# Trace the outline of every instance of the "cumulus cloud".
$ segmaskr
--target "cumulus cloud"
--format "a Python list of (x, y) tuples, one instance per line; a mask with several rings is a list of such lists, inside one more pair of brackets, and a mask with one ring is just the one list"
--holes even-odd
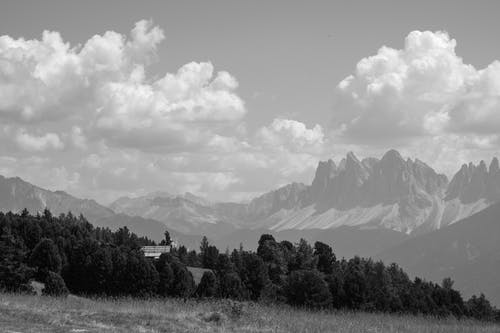
[(305, 124), (295, 120), (284, 119), (276, 118), (269, 126), (265, 126), (260, 129), (257, 134), (258, 139), (264, 144), (271, 147), (278, 148), (284, 147), (288, 150), (295, 152), (301, 152), (312, 151), (317, 152), (322, 150), (324, 142), (324, 135), (322, 127), (316, 124), (313, 128), (307, 128)]
[(499, 146), (500, 63), (496, 61), (482, 70), (465, 63), (455, 52), (456, 42), (444, 32), (411, 32), (401, 50), (383, 46), (375, 55), (361, 60), (352, 74), (337, 85), (334, 98), (333, 126), (310, 125), (292, 119), (276, 118), (255, 129), (247, 127), (245, 120), (247, 112), (244, 101), (237, 95), (238, 81), (229, 72), (216, 70), (212, 62), (188, 62), (176, 71), (157, 76), (149, 74), (150, 67), (158, 58), (158, 47), (165, 37), (164, 32), (149, 21), (139, 21), (128, 36), (114, 31), (96, 35), (77, 45), (71, 45), (57, 32), (44, 32), (41, 38), (31, 40), (0, 36), (0, 174), (19, 176), (44, 187), (68, 190), (78, 196), (96, 198), (102, 202), (108, 202), (122, 195), (143, 194), (157, 189), (174, 193), (193, 192), (218, 200), (244, 199), (293, 181), (311, 182), (318, 160), (339, 156), (352, 149), (362, 156), (377, 156), (390, 146), (400, 149), (405, 155), (418, 157), (449, 173), (454, 172), (457, 164), (495, 153)]
[[(64, 189), (71, 189), (75, 194), (107, 201), (118, 195), (151, 190), (166, 189), (173, 192), (192, 191), (220, 193), (241, 182), (233, 167), (216, 163), (241, 150), (250, 149), (250, 144), (245, 140), (246, 130), (243, 120), (246, 110), (243, 100), (237, 95), (238, 81), (229, 72), (216, 70), (211, 62), (188, 62), (176, 71), (162, 75), (148, 74), (151, 65), (158, 60), (158, 48), (165, 38), (165, 32), (150, 21), (143, 20), (136, 23), (128, 35), (113, 31), (95, 35), (77, 45), (72, 45), (57, 31), (44, 31), (39, 39), (16, 38), (6, 35), (0, 37), (0, 139), (0, 158), (6, 161), (16, 160), (18, 165), (4, 164), (1, 170), (6, 175), (22, 177), (37, 184), (46, 186), (49, 179)], [(177, 160), (183, 167), (161, 162), (162, 159)], [(196, 171), (190, 165), (193, 161), (200, 164)]]
[(157, 47), (164, 38), (164, 32), (149, 21), (139, 21), (135, 26), (128, 37), (113, 31), (93, 36), (81, 46), (70, 46), (58, 32), (44, 31), (41, 40), (15, 39), (9, 36), (0, 36), (0, 117), (14, 122), (34, 125), (48, 121), (64, 123), (72, 133), (71, 139), (76, 146), (84, 147), (87, 138), (102, 140), (118, 146), (169, 149), (200, 149), (216, 135), (218, 130), (229, 127), (244, 116), (246, 111), (243, 102), (235, 92), (238, 84), (235, 78), (225, 71), (215, 72), (211, 62), (192, 62), (182, 66), (175, 74), (167, 73), (159, 79), (149, 79), (146, 74), (147, 67), (157, 58)]
[(485, 69), (479, 70), (466, 63), (455, 53), (456, 41), (445, 32), (413, 31), (406, 37), (403, 49), (396, 49), (384, 46), (378, 50), (377, 54), (363, 59), (357, 64), (355, 73), (346, 78), (338, 84), (335, 94), (335, 103), (334, 126), (340, 136), (361, 142), (396, 140), (453, 132), (493, 132), (500, 124), (499, 108), (500, 104), (500, 65), (496, 61)]
[(61, 141), (58, 135), (54, 133), (47, 133), (41, 136), (38, 136), (27, 133), (25, 130), (21, 129), (16, 133), (15, 140), (19, 147), (27, 151), (43, 151), (51, 149), (58, 150), (63, 149), (64, 145)]
[(367, 57), (358, 62), (354, 72), (339, 83), (335, 88), (333, 117), (329, 130), (339, 149), (348, 146), (366, 156), (373, 156), (390, 147), (396, 148), (406, 155), (421, 158), (439, 171), (451, 175), (455, 173), (459, 164), (486, 159), (498, 154), (500, 143), (498, 128), (500, 128), (500, 62), (496, 60), (482, 70), (464, 62), (456, 52), (456, 41), (445, 32), (413, 31), (406, 37), (403, 49), (397, 49), (386, 46), (381, 47), (375, 55)]

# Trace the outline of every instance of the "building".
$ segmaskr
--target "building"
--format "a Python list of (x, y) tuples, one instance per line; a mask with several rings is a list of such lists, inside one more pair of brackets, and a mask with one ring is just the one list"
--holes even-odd
[(171, 246), (145, 246), (141, 248), (141, 249), (146, 257), (158, 259), (159, 258), (161, 254), (170, 252)]

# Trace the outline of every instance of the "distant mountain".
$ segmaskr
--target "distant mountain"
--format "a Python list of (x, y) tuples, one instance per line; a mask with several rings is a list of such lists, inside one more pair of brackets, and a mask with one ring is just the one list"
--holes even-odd
[[(311, 185), (294, 186), (292, 191), (286, 187), (262, 196), (251, 201), (247, 208), (249, 212), (243, 219), (247, 226), (281, 231), (286, 230), (331, 229), (346, 226), (390, 229), (405, 233), (419, 234), (434, 230), (453, 223), (485, 208), (500, 199), (500, 175), (498, 161), (494, 158), (489, 172), (481, 173), (472, 170), (482, 169), (483, 161), (479, 166), (469, 165), (470, 171), (463, 181), (457, 181), (460, 170), (449, 184), (446, 176), (438, 173), (420, 160), (403, 159), (397, 151), (391, 149), (381, 159), (371, 158), (360, 160), (352, 153), (348, 153), (346, 157), (337, 165), (331, 160), (319, 163)], [(274, 208), (267, 210), (268, 214), (252, 214), (251, 206), (256, 202), (265, 200), (280, 192), (280, 201), (268, 199), (268, 205)], [(482, 188), (476, 183), (487, 184)], [(454, 193), (465, 193), (466, 195), (454, 195)]]
[(150, 219), (147, 219), (135, 216), (130, 216), (123, 214), (114, 214), (114, 215), (98, 219), (92, 223), (96, 226), (103, 227), (113, 230), (126, 226), (130, 231), (138, 235), (147, 237), (152, 240), (159, 242), (164, 239), (164, 234), (165, 230), (168, 230), (172, 239), (177, 243), (185, 246), (189, 249), (193, 249), (198, 250), (202, 239), (202, 234), (198, 235), (189, 235), (182, 233), (170, 228), (167, 229), (164, 224), (158, 221)]
[(212, 238), (215, 245), (221, 249), (230, 248), (228, 249), (239, 248), (240, 244), (246, 249), (256, 250), (261, 234), (272, 234), (278, 241), (287, 240), (293, 242), (298, 242), (302, 237), (313, 246), (315, 241), (319, 241), (331, 245), (337, 258), (351, 258), (356, 255), (364, 257), (371, 257), (375, 254), (396, 246), (411, 237), (405, 234), (387, 229), (361, 229), (356, 227), (342, 226), (338, 228), (325, 230), (321, 229), (287, 230), (281, 231), (272, 231), (265, 229), (237, 229), (229, 234), (222, 237), (215, 236)]
[(262, 229), (278, 231), (290, 230), (333, 229), (343, 226), (390, 229), (408, 234), (425, 233), (453, 223), (485, 208), (500, 199), (500, 170), (497, 159), (493, 160), (488, 171), (483, 161), (477, 166), (471, 164), (462, 167), (449, 184), (447, 177), (434, 171), (431, 167), (419, 160), (405, 159), (395, 150), (389, 150), (381, 159), (371, 158), (360, 160), (351, 152), (337, 164), (331, 160), (319, 163), (311, 185), (293, 183), (264, 194), (246, 203), (216, 203), (188, 194), (180, 196), (152, 194), (136, 198), (120, 198), (109, 207), (118, 212), (158, 220), (170, 227), (185, 233), (197, 233), (203, 225), (211, 230), (220, 224), (239, 229)]
[(493, 158), (493, 159), (488, 169), (485, 162), (481, 161), (477, 166), (471, 163), (462, 165), (461, 169), (456, 174), (451, 181), (446, 192), (446, 200), (460, 199), (461, 202), (466, 203), (472, 203), (483, 199), (492, 202), (500, 201), (500, 170), (498, 158)]
[[(350, 226), (362, 226), (381, 227), (407, 233), (411, 232), (424, 224), (434, 223), (434, 215), (438, 215), (438, 211), (447, 183), (447, 177), (437, 173), (426, 164), (418, 160), (404, 160), (397, 151), (391, 150), (384, 155), (382, 159), (368, 158), (361, 161), (351, 152), (337, 165), (331, 160), (319, 163), (313, 182), (302, 194), (301, 205), (287, 211), (281, 211), (279, 220), (269, 228), (277, 230), (293, 229), (328, 229), (345, 225)], [(276, 220), (271, 216), (269, 220)]]
[[(265, 230), (277, 233), (288, 231), (306, 235), (311, 234), (324, 235), (317, 230), (332, 230), (342, 227), (351, 227), (355, 230), (370, 230), (374, 229), (391, 230), (406, 234), (419, 235), (444, 227), (484, 209), (500, 199), (500, 169), (498, 160), (494, 158), (488, 169), (485, 162), (464, 165), (450, 181), (419, 160), (405, 159), (395, 150), (389, 150), (381, 159), (373, 158), (358, 159), (353, 153), (349, 153), (337, 164), (331, 160), (319, 162), (312, 184), (292, 183), (264, 194), (246, 203), (217, 203), (193, 194), (175, 195), (165, 192), (156, 192), (137, 198), (124, 197), (117, 200), (107, 208), (92, 200), (81, 200), (61, 191), (48, 191), (16, 178), (0, 177), (0, 211), (18, 211), (26, 207), (33, 213), (40, 212), (47, 206), (56, 214), (71, 211), (75, 214), (83, 214), (91, 222), (99, 226), (107, 223), (138, 226), (139, 218), (143, 218), (140, 234), (153, 235), (163, 227), (185, 235), (206, 235), (215, 240), (227, 240), (230, 235), (244, 234), (248, 230)], [(126, 216), (138, 218), (127, 221)]]
[(500, 205), (499, 202), (465, 219), (436, 231), (409, 239), (396, 246), (381, 252), (377, 257), (387, 262), (396, 262), (411, 274), (424, 277), (436, 281), (440, 281), (446, 277), (451, 277), (455, 282), (455, 286), (464, 293), (467, 297), (474, 293), (484, 292), (498, 307), (500, 303)]
[(89, 221), (94, 221), (98, 219), (115, 215), (112, 210), (104, 206), (100, 205), (94, 200), (76, 198), (62, 191), (52, 191), (46, 190), (31, 184), (17, 177), (13, 178), (6, 178), (0, 175), (0, 211), (5, 212), (9, 211), (18, 212), (25, 208), (32, 213), (42, 212), (45, 208), (49, 208), (53, 214), (67, 213), (70, 211), (75, 215), (83, 214)]
[(180, 232), (195, 234), (201, 234), (202, 231), (212, 234), (215, 229), (219, 229), (223, 226), (230, 229), (227, 232), (231, 231), (237, 223), (233, 220), (233, 216), (237, 216), (241, 208), (238, 204), (221, 204), (218, 210), (219, 205), (214, 205), (207, 200), (189, 193), (175, 196), (165, 193), (160, 193), (156, 192), (135, 198), (124, 197), (117, 200), (109, 206), (113, 211), (131, 216), (139, 216), (148, 219), (153, 219), (161, 222), (165, 225)]
[[(140, 217), (133, 217), (123, 214), (117, 214), (111, 209), (101, 205), (93, 200), (81, 199), (72, 196), (62, 191), (52, 191), (46, 190), (31, 184), (19, 178), (6, 178), (0, 175), (0, 211), (5, 212), (9, 211), (18, 212), (26, 208), (32, 213), (42, 212), (46, 208), (50, 209), (54, 215), (71, 212), (75, 215), (83, 214), (89, 222), (99, 227), (107, 227), (113, 230), (126, 226), (133, 232), (139, 235), (158, 241), (163, 239), (166, 228), (165, 224), (151, 219), (147, 219)], [(191, 248), (198, 248), (202, 236), (186, 235), (169, 227), (169, 229), (172, 237), (179, 243)], [(153, 194), (153, 198), (167, 197), (170, 195), (162, 191)]]

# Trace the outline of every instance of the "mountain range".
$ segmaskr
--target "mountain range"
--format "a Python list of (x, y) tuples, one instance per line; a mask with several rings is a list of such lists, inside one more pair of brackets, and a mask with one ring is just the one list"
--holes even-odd
[(494, 281), (500, 259), (500, 207), (500, 170), (498, 158), (494, 158), (488, 167), (485, 162), (464, 164), (450, 180), (420, 160), (404, 159), (396, 150), (390, 150), (380, 158), (359, 159), (352, 153), (348, 153), (338, 164), (331, 160), (319, 162), (311, 184), (292, 183), (257, 197), (246, 203), (216, 202), (188, 193), (177, 195), (164, 192), (156, 192), (133, 198), (126, 197), (120, 198), (107, 207), (88, 199), (80, 199), (62, 191), (49, 191), (26, 182), (19, 178), (7, 178), (0, 176), (0, 211), (19, 211), (26, 207), (32, 214), (48, 208), (55, 214), (66, 213), (82, 214), (94, 225), (115, 229), (124, 225), (136, 233), (158, 241), (162, 238), (164, 229), (168, 229), (177, 242), (196, 249), (203, 234), (220, 248), (235, 248), (241, 244), (247, 248), (255, 248), (260, 234), (269, 233), (280, 239), (296, 241), (303, 237), (312, 243), (317, 240), (332, 244), (338, 257), (358, 255), (382, 259), (387, 262), (397, 262), (411, 273), (437, 281), (446, 276), (456, 279), (458, 288), (466, 294), (486, 290), (496, 304), (500, 304), (500, 285)]
[(383, 228), (410, 234), (417, 234), (435, 230), (469, 216), (500, 200), (500, 172), (497, 158), (493, 159), (488, 169), (483, 161), (478, 165), (464, 165), (449, 182), (444, 174), (439, 174), (420, 160), (403, 159), (397, 151), (391, 149), (381, 159), (371, 158), (360, 160), (351, 152), (337, 164), (331, 160), (319, 163), (311, 185), (293, 183), (262, 195), (246, 203), (213, 203), (190, 194), (175, 196), (163, 193), (151, 194), (136, 198), (120, 198), (109, 207), (116, 212), (158, 220), (175, 229), (188, 233), (199, 230), (200, 226), (223, 224), (239, 229), (267, 229), (275, 231), (317, 229), (332, 229), (342, 226), (365, 228)]
[(287, 231), (336, 229), (342, 226), (365, 230), (372, 229), (390, 230), (413, 235), (423, 234), (450, 225), (479, 211), (500, 200), (500, 169), (498, 159), (494, 158), (488, 168), (483, 160), (477, 165), (470, 163), (462, 166), (449, 182), (446, 176), (437, 172), (420, 160), (404, 159), (396, 150), (390, 150), (380, 158), (367, 158), (360, 160), (351, 152), (337, 164), (332, 160), (319, 162), (316, 172), (311, 184), (292, 183), (257, 197), (247, 203), (214, 202), (190, 193), (175, 195), (165, 192), (155, 192), (136, 198), (121, 197), (106, 208), (93, 200), (76, 198), (62, 191), (49, 191), (28, 183), (19, 178), (7, 178), (0, 176), (0, 211), (18, 211), (26, 207), (32, 213), (41, 212), (46, 206), (56, 214), (71, 211), (75, 214), (83, 214), (91, 223), (100, 224), (125, 215), (143, 218), (145, 226), (160, 222), (166, 227), (179, 233), (195, 235), (205, 234), (213, 239), (224, 238), (238, 230), (268, 230), (277, 233)]

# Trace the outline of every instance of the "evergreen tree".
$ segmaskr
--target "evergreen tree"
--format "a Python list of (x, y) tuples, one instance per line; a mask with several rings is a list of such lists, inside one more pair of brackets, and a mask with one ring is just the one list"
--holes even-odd
[(202, 263), (202, 267), (204, 268), (211, 269), (215, 269), (216, 267), (219, 256), (219, 253), (218, 248), (212, 245), (209, 245), (206, 249), (204, 253), (202, 253), (202, 259), (201, 257)]
[(239, 276), (236, 272), (232, 271), (228, 271), (219, 276), (219, 296), (223, 298), (242, 299), (244, 294), (244, 290)]
[(216, 276), (213, 272), (209, 271), (205, 271), (203, 274), (199, 284), (196, 291), (196, 295), (199, 297), (207, 297), (209, 298), (214, 297), (217, 295), (218, 287), (217, 277)]
[(56, 273), (61, 273), (62, 263), (57, 246), (54, 244), (53, 239), (43, 238), (34, 248), (30, 257), (30, 265), (37, 268), (37, 272), (38, 278), (43, 280), (49, 271)]
[(164, 238), (161, 242), (160, 245), (162, 245), (171, 246), (172, 242), (169, 231), (167, 230), (165, 230), (164, 234)]
[(63, 279), (60, 275), (52, 271), (48, 271), (45, 281), (45, 284), (42, 292), (44, 295), (62, 297), (68, 296), (69, 292)]
[(298, 270), (290, 273), (287, 280), (286, 291), (286, 296), (289, 303), (293, 305), (303, 306), (312, 308), (325, 307), (329, 306), (331, 303), (331, 295), (328, 286), (318, 271), (314, 270)]
[(317, 267), (320, 272), (327, 274), (332, 274), (336, 260), (336, 258), (331, 247), (328, 245), (321, 242), (317, 241), (314, 246), (314, 255), (317, 259)]
[(314, 252), (312, 248), (305, 239), (300, 239), (296, 252), (295, 265), (294, 270), (312, 270), (316, 268), (317, 262), (317, 258), (314, 257)]
[(258, 300), (260, 297), (262, 292), (270, 283), (270, 281), (266, 265), (262, 259), (257, 255), (253, 253), (247, 253), (245, 252), (241, 254), (241, 267), (239, 273), (243, 285), (249, 293), (249, 298), (252, 300)]

